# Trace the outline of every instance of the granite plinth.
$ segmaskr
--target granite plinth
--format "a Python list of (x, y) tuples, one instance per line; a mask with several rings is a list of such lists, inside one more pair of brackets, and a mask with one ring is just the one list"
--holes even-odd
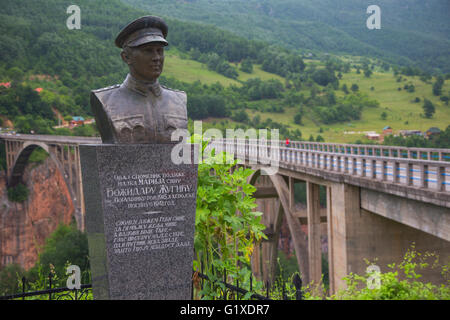
[(174, 164), (171, 160), (171, 152), (174, 144), (102, 145), (81, 145), (80, 150), (83, 185), (86, 211), (86, 227), (88, 235), (90, 259), (94, 299), (191, 299), (193, 253), (197, 181), (197, 164)]

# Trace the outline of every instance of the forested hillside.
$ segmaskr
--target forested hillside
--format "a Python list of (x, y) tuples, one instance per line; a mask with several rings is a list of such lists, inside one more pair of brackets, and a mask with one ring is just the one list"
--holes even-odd
[[(450, 122), (449, 102), (450, 88), (448, 74), (435, 77), (415, 67), (403, 67), (375, 58), (318, 54), (313, 56), (302, 54), (294, 50), (284, 48), (278, 43), (251, 40), (216, 27), (166, 18), (169, 28), (165, 67), (160, 81), (168, 86), (186, 91), (188, 95), (188, 115), (191, 120), (204, 120), (204, 128), (211, 126), (224, 130), (232, 127), (279, 129), (282, 138), (337, 142), (353, 142), (364, 134), (355, 136), (345, 135), (346, 130), (379, 130), (388, 124), (398, 129), (414, 129), (425, 130), (434, 125), (444, 130)], [(66, 26), (67, 8), (71, 3), (65, 0), (19, 0), (4, 3), (0, 13), (1, 39), (0, 82), (11, 85), (0, 85), (0, 126), (5, 118), (13, 121), (17, 133), (30, 133), (92, 135), (97, 133), (92, 126), (77, 127), (73, 130), (52, 128), (58, 123), (56, 113), (69, 118), (74, 115), (90, 116), (89, 96), (90, 90), (122, 82), (128, 70), (119, 57), (120, 50), (114, 46), (114, 38), (121, 28), (138, 17), (159, 12), (131, 8), (118, 0), (77, 1), (81, 11), (81, 30), (69, 30)]]
[[(148, 11), (131, 9), (117, 0), (109, 1), (102, 0), (96, 1), (79, 0), (78, 4), (82, 9), (82, 26), (80, 30), (68, 30), (65, 23), (68, 16), (66, 9), (72, 2), (63, 0), (21, 0), (3, 3), (0, 16), (0, 25), (2, 32), (0, 36), (0, 81), (13, 81), (13, 86), (8, 90), (1, 86), (2, 94), (0, 98), (0, 114), (13, 119), (31, 114), (50, 120), (55, 117), (48, 111), (53, 107), (63, 114), (90, 114), (89, 101), (89, 90), (122, 82), (128, 70), (119, 57), (120, 50), (114, 46), (113, 41), (119, 30), (137, 17), (148, 14)], [(302, 61), (296, 56), (285, 54), (286, 59), (279, 60), (275, 65), (273, 61), (274, 51), (264, 43), (252, 42), (215, 28), (206, 30), (202, 26), (167, 20), (170, 26), (169, 41), (172, 48), (178, 48), (183, 52), (191, 51), (195, 59), (207, 64), (210, 69), (231, 78), (237, 78), (237, 71), (227, 62), (247, 59), (258, 59), (261, 63), (265, 60), (270, 61), (272, 69), (276, 69), (278, 74), (286, 74), (288, 70), (302, 68)], [(20, 87), (24, 85), (31, 86), (47, 86), (46, 93), (38, 96), (36, 92)], [(43, 130), (40, 122), (36, 127), (38, 133)], [(42, 105), (42, 110), (36, 111), (37, 105)], [(202, 86), (201, 91), (209, 89)]]
[[(152, 13), (147, 11), (131, 9), (117, 0), (111, 1), (79, 1), (78, 5), (82, 8), (82, 26), (80, 30), (68, 30), (66, 26), (66, 8), (70, 5), (70, 1), (58, 0), (19, 1), (3, 3), (0, 19), (1, 28), (5, 31), (0, 36), (1, 55), (0, 72), (2, 81), (12, 81), (12, 88), (1, 87), (0, 104), (0, 114), (12, 119), (16, 124), (27, 124), (18, 130), (28, 133), (30, 129), (37, 133), (49, 133), (48, 126), (43, 123), (56, 119), (49, 110), (55, 109), (64, 115), (73, 114), (90, 114), (89, 103), (89, 90), (121, 82), (128, 71), (119, 57), (120, 50), (113, 45), (114, 37), (122, 27), (137, 17)], [(252, 62), (261, 64), (263, 70), (287, 77), (299, 76), (305, 66), (301, 57), (284, 49), (272, 47), (265, 43), (250, 41), (216, 28), (204, 28), (204, 26), (167, 19), (170, 29), (168, 39), (172, 47), (198, 61), (213, 71), (233, 79), (237, 78), (238, 72), (229, 62), (243, 62), (244, 70), (250, 73), (253, 67)], [(190, 114), (194, 118), (213, 116), (220, 110), (220, 116), (231, 115), (230, 109), (247, 99), (246, 92), (234, 89), (234, 94), (225, 93), (223, 88), (203, 86), (190, 86), (178, 79), (177, 88), (185, 89), (194, 101), (202, 100), (211, 102), (200, 103), (191, 108)], [(257, 82), (258, 89), (253, 90), (252, 99), (273, 98), (280, 95), (284, 85), (273, 80), (267, 80), (262, 86)], [(39, 95), (28, 87), (46, 86), (45, 93)], [(223, 101), (224, 109), (213, 106), (218, 100)], [(162, 77), (161, 82), (173, 82), (173, 79), (166, 79)], [(207, 106), (205, 111), (201, 105)]]
[[(306, 52), (311, 51), (379, 57), (396, 64), (408, 65), (413, 64), (428, 71), (450, 72), (450, 18), (450, 2), (446, 0), (380, 0), (376, 1), (366, 0), (197, 0), (121, 0), (134, 6), (147, 9), (162, 15), (219, 26), (251, 39), (263, 40)], [(367, 30), (366, 21), (369, 16), (366, 12), (369, 5), (378, 5), (381, 9), (381, 30)]]

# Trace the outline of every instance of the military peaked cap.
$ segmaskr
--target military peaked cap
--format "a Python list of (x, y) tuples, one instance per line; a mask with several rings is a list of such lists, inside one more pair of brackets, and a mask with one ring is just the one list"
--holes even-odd
[(115, 40), (116, 47), (122, 48), (126, 46), (133, 47), (139, 46), (146, 43), (153, 42), (159, 42), (166, 46), (168, 43), (165, 38), (167, 37), (168, 31), (168, 27), (162, 18), (154, 16), (145, 16), (141, 17), (130, 23), (118, 34)]

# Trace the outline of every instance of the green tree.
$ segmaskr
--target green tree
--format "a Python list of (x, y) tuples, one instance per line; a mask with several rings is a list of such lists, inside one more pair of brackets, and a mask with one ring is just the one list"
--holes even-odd
[[(83, 274), (87, 275), (89, 268), (89, 259), (87, 235), (76, 228), (76, 224), (73, 223), (69, 225), (59, 225), (55, 231), (47, 238), (42, 252), (40, 253), (37, 264), (30, 270), (30, 276), (32, 279), (36, 279), (41, 268), (44, 274), (48, 274), (52, 270), (55, 272), (56, 276), (60, 279), (66, 278), (66, 267), (68, 263), (79, 266)], [(85, 281), (89, 281), (89, 279), (82, 279)]]
[(299, 112), (295, 114), (294, 119), (294, 123), (300, 125), (302, 124), (302, 113)]
[(318, 69), (313, 73), (312, 78), (316, 83), (322, 86), (326, 86), (330, 83), (336, 83), (338, 80), (335, 75), (333, 71), (330, 71), (326, 69)]
[(17, 264), (10, 264), (0, 269), (0, 296), (7, 295), (11, 295), (17, 293), (19, 290), (19, 285), (22, 278), (25, 274), (25, 270), (21, 266)]
[(24, 76), (24, 72), (18, 67), (14, 67), (8, 70), (8, 76), (10, 77), (13, 82), (18, 82), (22, 81), (22, 80)]
[(369, 69), (365, 69), (364, 72), (364, 76), (368, 78), (372, 75), (373, 72)]
[(424, 111), (424, 116), (427, 118), (431, 118), (435, 112), (435, 107), (431, 101), (427, 99), (424, 99), (423, 109)]
[(437, 82), (436, 81), (433, 85), (432, 89), (433, 95), (438, 96), (440, 96), (442, 92), (442, 85), (441, 85)]
[(440, 96), (442, 93), (442, 88), (445, 80), (444, 80), (443, 76), (439, 75), (436, 79), (436, 81), (433, 85), (432, 91), (434, 96)]
[(26, 185), (20, 183), (13, 187), (8, 188), (7, 195), (8, 193), (8, 199), (13, 202), (16, 202), (21, 203), (27, 200), (28, 199), (29, 191)]
[(244, 110), (240, 110), (236, 112), (235, 112), (232, 117), (233, 120), (238, 122), (242, 122), (244, 123), (249, 121), (249, 118), (247, 112)]
[(343, 84), (342, 89), (342, 91), (346, 94), (348, 94), (349, 93), (348, 88), (346, 84)]
[(359, 86), (356, 84), (352, 84), (351, 87), (351, 91), (355, 93), (356, 92), (359, 90)]
[(244, 59), (241, 64), (240, 69), (242, 71), (248, 73), (252, 73), (253, 71), (253, 65), (250, 60), (246, 59)]

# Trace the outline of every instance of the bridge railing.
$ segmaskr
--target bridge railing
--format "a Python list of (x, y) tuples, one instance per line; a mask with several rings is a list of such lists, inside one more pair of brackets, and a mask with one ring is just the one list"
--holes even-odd
[[(219, 151), (225, 151), (236, 155), (239, 159), (264, 164), (277, 164), (281, 167), (289, 168), (296, 167), (308, 167), (330, 172), (357, 177), (368, 178), (373, 180), (398, 184), (410, 187), (421, 188), (438, 192), (450, 192), (450, 161), (438, 161), (433, 159), (433, 153), (440, 152), (438, 156), (442, 158), (450, 153), (449, 149), (392, 148), (388, 148), (391, 156), (384, 156), (385, 146), (381, 147), (354, 145), (361, 148), (356, 152), (348, 152), (353, 145), (325, 144), (302, 142), (291, 142), (287, 147), (283, 142), (271, 144), (269, 140), (265, 146), (255, 140), (249, 139), (245, 140), (237, 139), (224, 139), (220, 141), (213, 141), (213, 146)], [(413, 152), (427, 153), (427, 160), (416, 159)]]
[[(219, 150), (223, 150), (235, 154), (242, 159), (255, 161), (264, 164), (268, 164), (279, 161), (282, 167), (291, 166), (310, 167), (352, 176), (363, 177), (415, 187), (441, 192), (450, 192), (450, 149), (409, 148), (394, 146), (366, 145), (325, 143), (301, 141), (291, 141), (288, 145), (283, 141), (267, 141), (267, 145), (261, 145), (261, 140), (255, 139), (236, 139), (225, 139), (213, 141), (214, 146)], [(17, 140), (35, 138), (43, 139), (54, 142), (70, 141), (76, 144), (100, 142), (100, 138), (72, 137), (47, 136), (19, 135), (7, 138)], [(1, 134), (0, 138), (6, 138)]]
[[(398, 146), (369, 145), (351, 144), (324, 143), (300, 141), (290, 141), (289, 147), (297, 149), (321, 151), (344, 154), (382, 157), (399, 158), (424, 160), (435, 161), (450, 161), (450, 149), (428, 148), (410, 148)], [(280, 147), (286, 147), (285, 141), (280, 141)]]

